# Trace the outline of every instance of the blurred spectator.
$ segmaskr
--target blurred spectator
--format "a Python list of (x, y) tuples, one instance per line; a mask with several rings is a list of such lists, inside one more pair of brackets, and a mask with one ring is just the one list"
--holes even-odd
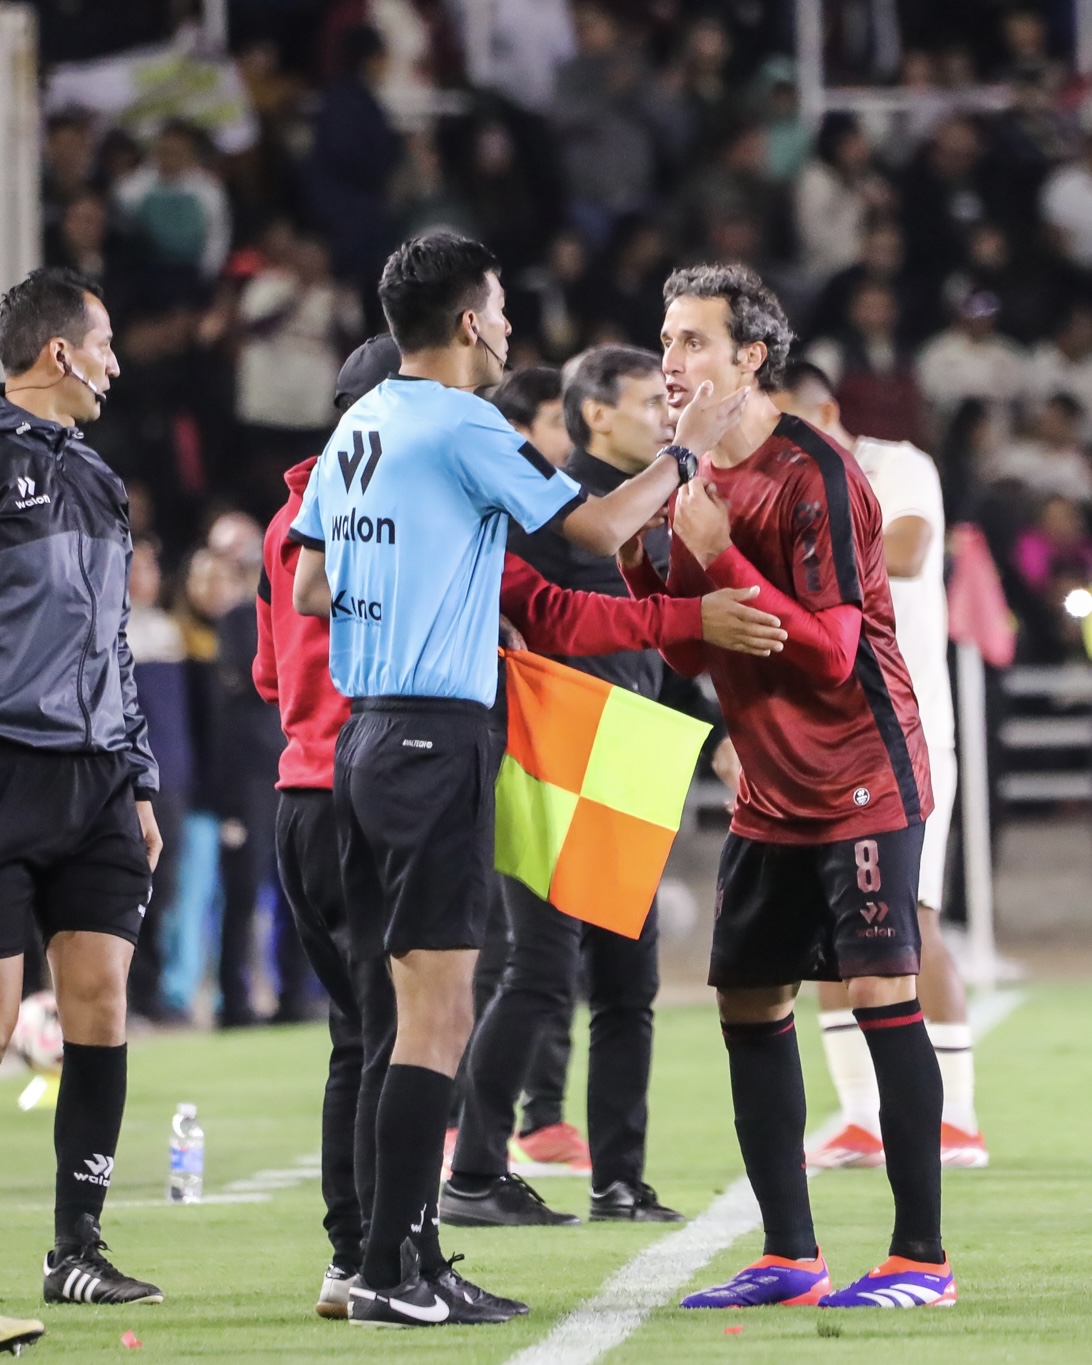
[(807, 335), (811, 337), (836, 335), (847, 326), (850, 301), (864, 283), (873, 283), (892, 289), (898, 301), (902, 337), (920, 337), (920, 322), (914, 326), (916, 294), (904, 272), (905, 254), (902, 234), (896, 223), (880, 218), (865, 229), (859, 258), (851, 265), (833, 275), (821, 291), (810, 312)]
[(670, 270), (673, 258), (669, 239), (665, 230), (656, 223), (638, 218), (622, 225), (609, 253), (613, 264), (606, 279), (601, 281), (596, 298), (596, 311), (599, 316), (615, 324), (628, 343), (657, 350), (663, 315), (663, 282)]
[(588, 250), (578, 233), (570, 231), (558, 235), (550, 245), (545, 265), (524, 272), (508, 292), (507, 312), (513, 326), (514, 340), (517, 345), (534, 342), (540, 355), (558, 361), (568, 358), (584, 344), (589, 331), (591, 316), (591, 276)]
[[(221, 616), (217, 624), (217, 708), (216, 735), (217, 806), (220, 816), (220, 874), (223, 890), (219, 977), (221, 997), (217, 1023), (223, 1028), (246, 1027), (259, 1021), (251, 995), (250, 965), (254, 955), (253, 926), (260, 893), (266, 885), (274, 890), (274, 938), (279, 980), (277, 1022), (294, 1022), (307, 1017), (307, 970), (295, 926), (280, 893), (275, 860), (276, 784), (279, 758), (285, 743), (276, 709), (263, 703), (253, 684), (252, 667), (257, 650), (257, 621), (254, 606), (262, 565), (262, 528), (250, 517), (234, 511), (220, 515), (209, 529), (208, 548), (233, 564), (241, 587), (241, 600)], [(323, 393), (328, 400), (333, 391), (332, 383)]]
[(1086, 446), (1092, 439), (1092, 305), (1077, 302), (1067, 310), (1050, 339), (1044, 339), (1032, 349), (1027, 366), (1027, 385), (1030, 401), (1039, 404), (1053, 394), (1064, 393), (1079, 403), (1083, 411), (1081, 439)]
[(531, 181), (521, 160), (513, 133), (501, 118), (485, 118), (477, 124), (468, 140), (469, 160), (461, 169), (474, 232), (495, 252), (506, 269), (520, 269), (539, 259), (544, 242), (543, 227), (539, 218)]
[(193, 753), (193, 784), (183, 828), (176, 897), (165, 910), (160, 937), (162, 964), (159, 995), (166, 1008), (183, 1015), (192, 1012), (210, 948), (210, 923), (217, 898), (220, 824), (217, 812), (219, 770), (216, 727), (216, 626), (221, 617), (239, 602), (242, 590), (237, 571), (228, 559), (203, 547), (194, 551), (182, 568), (175, 616), (181, 629), (185, 647), (188, 712)]
[(1085, 415), (1079, 403), (1067, 394), (1060, 393), (1052, 396), (1042, 405), (1029, 436), (1006, 445), (999, 449), (984, 471), (989, 482), (1012, 481), (1043, 497), (1056, 496), (1092, 507), (1092, 464), (1080, 440), (1080, 428)]
[(391, 178), (402, 156), (402, 144), (377, 96), (387, 69), (387, 53), (381, 37), (374, 28), (363, 26), (346, 31), (342, 39), (346, 74), (326, 89), (314, 123), (314, 143), (305, 178), (309, 207), (334, 244), (334, 272), (355, 277), (363, 282), (375, 280), (394, 239), (386, 198)]
[(52, 115), (47, 122), (43, 152), (44, 156), (41, 195), (43, 225), (47, 230), (59, 223), (69, 202), (90, 186), (94, 151), (89, 117), (80, 111)]
[(139, 145), (125, 130), (118, 128), (108, 130), (99, 146), (94, 179), (96, 186), (112, 200), (118, 184), (138, 169), (143, 159)]
[(472, 0), (452, 0), (461, 21), (470, 80), (477, 88), (496, 92), (523, 110), (544, 115), (554, 108), (558, 67), (576, 54), (576, 37), (568, 0), (508, 0), (483, 6)]
[(719, 256), (725, 254), (715, 246), (716, 224), (726, 221), (756, 220), (762, 257), (768, 261), (783, 261), (791, 256), (794, 244), (791, 199), (785, 187), (775, 183), (769, 175), (765, 129), (756, 121), (738, 127), (725, 139), (710, 163), (692, 176), (680, 195), (684, 212), (688, 214), (687, 235), (700, 252), (712, 245)]
[(284, 260), (258, 271), (243, 289), (237, 309), (241, 335), (237, 360), (236, 413), (244, 431), (245, 466), (239, 488), (258, 515), (267, 519), (283, 499), (283, 471), (306, 456), (319, 453), (335, 423), (331, 397), (342, 361), (362, 335), (363, 322), (358, 295), (331, 278), (328, 248), (315, 236), (294, 237)]
[(1057, 270), (1028, 248), (1015, 253), (1009, 234), (997, 224), (987, 221), (974, 226), (968, 236), (966, 265), (945, 282), (943, 293), (948, 299), (957, 300), (972, 292), (986, 291), (995, 295), (999, 300), (998, 329), (1024, 345), (1040, 337), (1056, 314), (1062, 290)]
[(134, 538), (130, 584), (131, 612), (126, 634), (134, 657), (134, 677), (140, 704), (148, 723), (149, 735), (160, 769), (160, 788), (154, 802), (156, 818), (163, 838), (163, 850), (153, 878), (153, 898), (149, 901), (129, 976), (129, 999), (132, 1012), (155, 1021), (186, 1019), (186, 1012), (167, 1009), (160, 998), (161, 954), (161, 931), (164, 918), (175, 902), (184, 823), (194, 775), (194, 758), (187, 693), (185, 640), (178, 622), (160, 606), (161, 580), (157, 543), (149, 537)]
[(1043, 15), (1032, 6), (1022, 6), (1011, 9), (1003, 16), (1002, 35), (1006, 51), (1006, 60), (999, 73), (1001, 80), (1034, 82), (1050, 97), (1056, 96), (1065, 82), (1065, 70), (1061, 63), (1051, 57), (1048, 48), (1048, 34)]
[(767, 166), (769, 176), (775, 183), (788, 184), (798, 176), (811, 149), (812, 133), (801, 115), (796, 82), (795, 65), (786, 57), (780, 54), (768, 59), (752, 82), (752, 96), (765, 131)]
[(228, 198), (222, 182), (202, 164), (202, 143), (196, 130), (182, 121), (172, 120), (165, 124), (156, 139), (150, 164), (141, 167), (116, 183), (116, 199), (132, 224), (148, 244), (155, 262), (162, 268), (172, 268), (179, 272), (192, 272), (195, 280), (212, 281), (227, 258), (231, 235), (231, 216)]
[(988, 218), (1001, 219), (1002, 188), (986, 166), (983, 144), (976, 125), (969, 119), (958, 115), (942, 122), (911, 162), (903, 176), (900, 188), (902, 222), (910, 271), (926, 288), (931, 283), (939, 289), (939, 282), (966, 263), (968, 237), (974, 226)]
[(390, 205), (398, 223), (398, 231), (403, 238), (439, 230), (455, 231), (472, 235), (476, 230), (471, 208), (455, 177), (448, 175), (435, 134), (430, 130), (420, 130), (408, 134), (405, 140), (405, 156), (391, 186)]
[(1054, 247), (1062, 259), (1081, 272), (1092, 271), (1092, 101), (1082, 107), (1079, 116), (1079, 126), (1081, 134), (1081, 151), (1073, 160), (1053, 172), (1043, 184), (1039, 200), (1040, 213), (1050, 232)]
[(607, 5), (589, 0), (575, 8), (579, 52), (558, 69), (553, 121), (558, 132), (572, 220), (593, 249), (602, 248), (619, 218), (645, 209), (653, 189), (655, 165), (650, 82), (638, 49), (624, 41), (622, 23)]
[(796, 228), (801, 250), (801, 265), (815, 288), (823, 286), (834, 273), (859, 261), (868, 212), (894, 206), (890, 189), (873, 168), (871, 148), (854, 115), (836, 112), (825, 115), (817, 138), (814, 156), (805, 164), (796, 186)]
[(1019, 586), (1015, 604), (1022, 623), (1021, 654), (1029, 662), (1055, 663), (1068, 658), (1087, 659), (1080, 623), (1065, 610), (1064, 602), (1071, 590), (1092, 587), (1092, 542), (1087, 523), (1073, 503), (1064, 497), (1047, 497), (1034, 524), (1023, 531), (1012, 550), (1012, 567)]
[(65, 205), (59, 221), (46, 229), (44, 240), (45, 265), (71, 267), (99, 284), (109, 302), (111, 319), (115, 330), (120, 330), (129, 320), (137, 306), (144, 282), (145, 267), (137, 244), (110, 224), (107, 203), (99, 193), (89, 189), (83, 189), (74, 194)]
[(983, 399), (969, 397), (959, 404), (945, 433), (939, 448), (938, 467), (941, 478), (946, 525), (977, 519), (983, 475), (993, 448), (993, 424), (989, 407)]
[(1001, 302), (987, 291), (969, 294), (958, 302), (952, 324), (923, 346), (918, 362), (918, 378), (923, 393), (940, 423), (948, 421), (963, 398), (978, 397), (989, 403), (998, 430), (1007, 432), (1012, 426), (1016, 410), (1026, 391), (1025, 357), (1015, 343), (997, 334), (996, 324)]
[(923, 443), (922, 401), (914, 371), (912, 354), (899, 339), (898, 301), (893, 290), (883, 282), (867, 280), (859, 284), (848, 305), (847, 324), (835, 338), (819, 338), (808, 349), (807, 358), (822, 369), (833, 384), (847, 429), (881, 439)]
[(724, 19), (712, 12), (697, 17), (684, 32), (678, 53), (665, 71), (661, 88), (663, 97), (673, 105), (681, 124), (680, 131), (683, 145), (691, 155), (701, 155), (722, 142), (738, 114), (738, 82), (731, 79), (729, 71), (732, 43)]
[(573, 446), (566, 429), (562, 406), (561, 371), (551, 366), (533, 366), (509, 373), (491, 395), (490, 400), (517, 431), (526, 436), (536, 448), (554, 467), (564, 467)]

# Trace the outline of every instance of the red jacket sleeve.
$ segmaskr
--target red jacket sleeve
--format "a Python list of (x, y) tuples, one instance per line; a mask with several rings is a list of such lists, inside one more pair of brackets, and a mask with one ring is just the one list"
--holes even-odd
[(846, 681), (852, 673), (862, 624), (862, 613), (858, 606), (850, 604), (836, 605), (813, 613), (772, 585), (733, 544), (704, 571), (717, 588), (760, 587), (759, 595), (748, 605), (777, 616), (788, 635), (781, 657), (800, 668), (821, 685), (837, 685)]
[(258, 639), (257, 651), (252, 667), (252, 676), (257, 691), (264, 701), (271, 705), (278, 705), (279, 699), (276, 658), (273, 639), (270, 577), (264, 564), (256, 598)]
[(702, 638), (700, 599), (673, 599), (660, 595), (640, 602), (592, 592), (564, 589), (548, 581), (525, 561), (510, 553), (506, 554), (501, 590), (501, 611), (523, 635), (529, 647), (537, 652), (563, 656), (586, 656), (647, 649), (663, 650)]
[[(665, 641), (659, 646), (662, 657), (672, 669), (683, 676), (693, 678), (707, 670), (706, 648), (702, 642), (700, 626), (701, 597), (678, 597), (670, 600), (680, 603), (688, 602), (697, 607), (699, 630), (686, 641)], [(633, 597), (639, 601), (656, 600), (656, 595), (670, 592), (670, 584), (665, 584), (646, 553), (634, 569), (619, 568)]]

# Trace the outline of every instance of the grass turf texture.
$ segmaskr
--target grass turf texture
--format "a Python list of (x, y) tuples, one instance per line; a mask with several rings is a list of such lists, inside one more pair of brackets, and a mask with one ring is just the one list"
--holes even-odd
[[(503, 1327), (374, 1333), (317, 1319), (312, 1309), (328, 1254), (317, 1180), (311, 1177), (256, 1204), (169, 1207), (162, 1203), (170, 1116), (178, 1099), (194, 1100), (207, 1133), (207, 1193), (267, 1169), (288, 1169), (316, 1150), (326, 1039), (318, 1027), (224, 1035), (190, 1035), (140, 1041), (131, 1048), (129, 1107), (104, 1231), (122, 1268), (164, 1285), (165, 1305), (128, 1309), (40, 1305), (40, 1263), (51, 1234), (52, 1114), (18, 1112), (19, 1077), (0, 1081), (0, 1313), (42, 1316), (49, 1332), (32, 1359), (86, 1361), (125, 1353), (120, 1338), (131, 1327), (143, 1344), (143, 1361), (218, 1362), (368, 1358), (495, 1365), (537, 1340), (649, 1242), (670, 1232), (598, 1224), (575, 1229), (443, 1230), (445, 1250), (466, 1252), (469, 1278), (532, 1302), (532, 1316)], [(982, 1043), (979, 1053), (980, 1110), (994, 1162), (986, 1172), (953, 1172), (945, 1177), (945, 1234), (962, 1295), (958, 1307), (940, 1312), (691, 1312), (659, 1307), (631, 1338), (604, 1358), (609, 1364), (739, 1359), (747, 1362), (940, 1365), (1092, 1359), (1092, 1299), (1089, 1294), (1092, 1061), (1086, 1040), (1092, 1024), (1092, 1005), (1084, 985), (1040, 987)], [(727, 1102), (727, 1066), (710, 1006), (666, 1009), (658, 1015), (648, 1175), (666, 1201), (694, 1215), (741, 1172)], [(891, 1215), (884, 1172), (827, 1172), (812, 1187), (818, 1228), (836, 1281), (842, 1284), (883, 1258)], [(829, 1114), (834, 1101), (821, 1062), (813, 1007), (803, 1002), (798, 1013), (814, 1123)], [(692, 1288), (725, 1278), (761, 1249), (752, 1233), (696, 1275)], [(554, 1178), (540, 1185), (552, 1205), (586, 1214), (586, 1184)], [(583, 1050), (574, 1062), (572, 1115), (580, 1117)], [(725, 1336), (724, 1326), (743, 1324), (741, 1336)]]

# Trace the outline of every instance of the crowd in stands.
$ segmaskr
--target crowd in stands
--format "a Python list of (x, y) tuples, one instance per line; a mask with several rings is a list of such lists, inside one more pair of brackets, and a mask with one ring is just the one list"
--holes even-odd
[[(182, 877), (200, 839), (221, 841), (225, 934), (248, 934), (239, 909), (265, 874), (254, 803), (277, 746), (248, 688), (246, 634), (264, 523), (284, 498), (284, 469), (321, 448), (333, 425), (333, 378), (350, 349), (383, 327), (374, 289), (385, 254), (406, 235), (449, 226), (483, 238), (501, 259), (513, 331), (510, 364), (558, 366), (586, 345), (618, 340), (658, 350), (662, 281), (672, 265), (717, 258), (751, 263), (783, 297), (802, 353), (831, 376), (850, 432), (918, 442), (938, 460), (949, 519), (982, 523), (1020, 626), (1019, 657), (1041, 663), (1085, 656), (1080, 629), (1061, 607), (1067, 592), (1092, 581), (1092, 93), (1075, 74), (1059, 5), (827, 4), (830, 78), (883, 84), (915, 96), (893, 114), (831, 112), (813, 129), (798, 106), (790, 1), (512, 0), (485, 6), (462, 0), (233, 0), (231, 50), (261, 130), (251, 150), (225, 156), (198, 125), (171, 118), (146, 145), (77, 107), (52, 113), (44, 132), (43, 201), (46, 263), (76, 266), (104, 284), (122, 371), (93, 439), (130, 487), (135, 534), (134, 651), (148, 691), (161, 696), (164, 732), (152, 734), (178, 811), (177, 888), (157, 891), (162, 904), (205, 894)], [(158, 998), (183, 1014), (190, 1008), (199, 947), (173, 948)], [(281, 965), (283, 1017), (300, 1011), (307, 985), (287, 948)], [(71, 57), (52, 0), (40, 0), (46, 56)], [(253, 1005), (224, 968), (222, 1019), (246, 1023)], [(227, 759), (213, 733), (249, 736)], [(180, 713), (195, 717), (187, 732), (165, 733)], [(985, 83), (998, 96), (988, 108), (971, 97)]]

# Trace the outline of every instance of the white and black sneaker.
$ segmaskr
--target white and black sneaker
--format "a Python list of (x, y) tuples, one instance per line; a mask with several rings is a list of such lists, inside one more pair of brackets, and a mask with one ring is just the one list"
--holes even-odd
[(344, 1267), (335, 1262), (329, 1265), (324, 1275), (319, 1297), (316, 1306), (316, 1313), (322, 1318), (343, 1320), (348, 1317), (348, 1310), (350, 1289), (359, 1282), (359, 1277), (353, 1269)]
[(375, 1327), (422, 1327), (444, 1325), (475, 1325), (500, 1324), (528, 1311), (526, 1305), (497, 1297), (463, 1279), (449, 1264), (439, 1276), (426, 1276), (421, 1273), (420, 1256), (411, 1239), (407, 1238), (401, 1248), (402, 1283), (392, 1289), (381, 1291), (370, 1289), (362, 1278), (350, 1289), (348, 1317), (351, 1324)]
[(79, 1243), (70, 1248), (54, 1249), (45, 1256), (43, 1296), (47, 1303), (158, 1304), (163, 1302), (163, 1293), (158, 1287), (125, 1275), (110, 1263), (101, 1253), (108, 1248), (102, 1240), (100, 1227), (91, 1214), (85, 1212), (75, 1225)]

